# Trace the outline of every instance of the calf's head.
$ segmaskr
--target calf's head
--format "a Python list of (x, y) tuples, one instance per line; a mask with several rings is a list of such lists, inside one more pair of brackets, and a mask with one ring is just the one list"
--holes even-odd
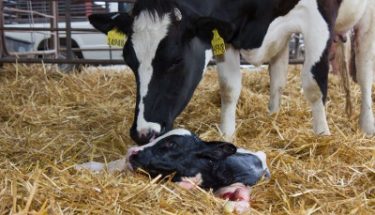
[[(191, 98), (193, 93), (201, 78), (209, 53), (209, 38), (213, 36), (206, 27), (201, 30), (197, 29), (196, 15), (183, 6), (172, 0), (138, 0), (135, 4), (131, 15), (124, 13), (94, 14), (89, 17), (91, 24), (96, 28), (106, 34), (111, 30), (115, 28), (125, 33), (128, 39), (123, 49), (123, 56), (126, 63), (135, 74), (137, 86), (137, 95), (134, 119), (130, 132), (132, 139), (142, 145), (172, 129), (175, 118), (180, 114)], [(209, 32), (208, 37), (205, 32)]]
[(222, 160), (231, 155), (235, 154), (237, 149), (233, 144), (222, 142), (205, 142), (200, 139), (189, 131), (182, 129), (176, 129), (170, 131), (144, 146), (130, 148), (127, 156), (128, 164), (131, 169), (135, 169), (140, 168), (148, 172), (152, 176), (156, 176), (160, 174), (167, 175), (175, 173), (179, 176), (195, 176), (206, 168), (208, 164), (217, 161)]

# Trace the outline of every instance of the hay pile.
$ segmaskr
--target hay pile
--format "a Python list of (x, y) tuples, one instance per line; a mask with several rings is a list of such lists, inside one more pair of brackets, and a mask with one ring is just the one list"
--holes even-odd
[[(132, 143), (128, 133), (132, 121), (135, 92), (133, 75), (129, 72), (124, 73), (92, 71), (73, 75), (65, 75), (45, 70), (42, 66), (8, 65), (0, 71), (0, 214), (18, 213), (25, 214), (222, 214), (224, 201), (216, 199), (208, 192), (182, 190), (166, 179), (153, 180), (144, 175), (126, 172), (117, 174), (81, 172), (74, 171), (73, 165), (89, 161), (109, 161), (120, 158)], [(375, 214), (375, 138), (364, 138), (358, 129), (359, 89), (353, 87), (354, 117), (348, 121), (344, 113), (344, 97), (337, 78), (331, 78), (328, 105), (328, 114), (332, 137), (318, 137), (312, 134), (310, 112), (307, 104), (300, 91), (299, 67), (291, 67), (280, 113), (270, 117), (267, 110), (269, 79), (267, 73), (244, 73), (242, 94), (237, 113), (237, 135), (236, 144), (254, 150), (265, 150), (273, 178), (270, 182), (258, 184), (252, 191), (252, 214)], [(219, 120), (220, 100), (216, 72), (209, 71), (190, 104), (178, 119), (176, 126), (189, 128), (207, 140), (220, 139), (217, 127)]]

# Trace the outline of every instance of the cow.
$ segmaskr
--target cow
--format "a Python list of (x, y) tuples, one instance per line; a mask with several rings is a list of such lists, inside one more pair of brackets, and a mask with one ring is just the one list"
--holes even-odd
[[(129, 36), (123, 51), (123, 56), (125, 61), (135, 74), (137, 86), (137, 96), (133, 122), (130, 132), (132, 139), (139, 144), (144, 144), (172, 129), (174, 120), (182, 111), (189, 101), (202, 76), (205, 67), (212, 56), (210, 41), (213, 36), (213, 30), (216, 30), (228, 45), (222, 61), (217, 62), (220, 83), (222, 108), (220, 128), (225, 137), (232, 137), (235, 131), (235, 111), (241, 88), (240, 54), (251, 63), (258, 64), (269, 61), (270, 65), (271, 85), (271, 98), (279, 95), (279, 91), (285, 83), (288, 63), (288, 41), (291, 33), (300, 32), (305, 36), (306, 58), (302, 74), (302, 84), (305, 96), (311, 105), (314, 133), (325, 135), (330, 134), (327, 122), (324, 103), (327, 95), (327, 82), (329, 66), (328, 51), (333, 39), (335, 23), (342, 0), (231, 0), (137, 0), (131, 14), (122, 13), (94, 14), (89, 17), (90, 23), (104, 34), (115, 28)], [(278, 104), (270, 104), (270, 109), (274, 109)], [(270, 101), (279, 101), (276, 97)], [(354, 0), (347, 0), (351, 2), (359, 2)]]
[[(208, 142), (201, 140), (196, 134), (184, 129), (174, 129), (157, 138), (146, 145), (133, 147), (129, 149), (126, 158), (110, 162), (107, 169), (111, 171), (128, 169), (132, 170), (141, 169), (145, 171), (152, 177), (156, 177), (160, 175), (164, 177), (171, 176), (173, 181), (181, 187), (185, 189), (193, 189), (198, 186), (207, 189), (213, 189), (216, 196), (231, 201), (233, 205), (233, 210), (241, 213), (249, 209), (250, 193), (250, 187), (255, 185), (261, 178), (270, 179), (271, 175), (266, 160), (266, 155), (263, 151), (253, 152), (237, 147), (230, 143), (215, 141)], [(78, 165), (76, 169), (86, 169), (99, 171), (105, 168), (105, 164), (93, 162)]]
[[(375, 135), (375, 122), (372, 107), (372, 83), (374, 79), (375, 63), (375, 1), (371, 0), (343, 0), (340, 7), (338, 16), (334, 30), (336, 35), (347, 35), (354, 27), (354, 40), (352, 45), (353, 49), (352, 54), (353, 59), (349, 60), (350, 55), (347, 50), (339, 50), (348, 64), (350, 60), (352, 63), (350, 71), (354, 75), (353, 79), (359, 84), (361, 91), (361, 106), (359, 120), (360, 127), (364, 133), (370, 136)], [(279, 109), (281, 94), (285, 85), (286, 77), (282, 78), (271, 74), (271, 82), (270, 113), (277, 112)], [(345, 38), (341, 36), (338, 41), (339, 43), (344, 42)], [(266, 40), (262, 46), (266, 46)]]

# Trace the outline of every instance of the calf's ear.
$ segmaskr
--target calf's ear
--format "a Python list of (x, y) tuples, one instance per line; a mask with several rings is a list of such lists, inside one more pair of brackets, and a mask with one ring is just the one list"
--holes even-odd
[(217, 28), (218, 32), (225, 42), (229, 42), (233, 36), (234, 32), (234, 27), (231, 23), (214, 18), (208, 17), (201, 17), (196, 19), (193, 23), (194, 32), (195, 36), (196, 36), (205, 41), (209, 42), (212, 40), (213, 36), (213, 30)]
[(198, 152), (197, 155), (197, 156), (201, 158), (205, 158), (213, 160), (219, 160), (224, 159), (227, 157), (236, 153), (237, 149), (233, 144), (224, 142), (206, 142), (205, 144), (206, 146), (203, 150)]
[(131, 31), (131, 27), (133, 20), (133, 19), (129, 14), (116, 12), (116, 13), (95, 14), (90, 15), (88, 18), (91, 24), (92, 25), (98, 30), (106, 34), (111, 30), (115, 28), (120, 31), (126, 34), (127, 34)]

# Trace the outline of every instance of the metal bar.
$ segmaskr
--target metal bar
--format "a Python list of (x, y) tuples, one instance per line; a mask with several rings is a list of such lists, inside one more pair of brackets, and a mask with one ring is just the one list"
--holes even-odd
[(53, 18), (53, 16), (46, 14), (40, 13), (36, 11), (28, 10), (17, 9), (15, 8), (4, 7), (3, 10), (6, 11), (13, 12), (24, 13), (28, 13), (33, 15), (37, 15), (47, 18)]
[[(0, 27), (0, 32), (1, 30), (6, 31), (67, 31), (69, 30), (66, 26), (66, 28), (56, 28), (38, 27)], [(95, 29), (85, 28), (71, 28), (70, 30), (72, 31), (89, 32), (99, 32), (99, 31)]]
[(9, 52), (9, 55), (14, 56), (20, 56), (35, 55), (50, 54), (54, 54), (57, 52), (54, 50), (46, 50), (42, 51), (38, 51), (22, 52)]
[[(0, 31), (0, 58), (4, 57), (2, 56), (5, 55), (3, 48), (5, 46), (4, 41), (5, 40), (4, 35), (4, 31)], [(4, 16), (2, 12), (0, 15), (0, 27), (3, 27), (3, 18)], [(0, 11), (3, 7), (3, 0), (0, 0)]]
[[(54, 17), (51, 22), (52, 29), (53, 28), (58, 28), (58, 2), (54, 1), (52, 1), (51, 4), (51, 8), (52, 14)], [(49, 33), (54, 33), (52, 36), (53, 47), (55, 50), (55, 58), (57, 58), (59, 57), (60, 41), (58, 33), (60, 33), (57, 31), (55, 32), (51, 32)]]
[[(99, 65), (97, 64), (104, 65), (125, 65), (125, 62), (122, 60), (109, 60), (81, 59), (74, 59), (70, 60), (66, 59), (40, 59), (20, 58), (16, 58), (12, 57), (12, 58), (7, 57), (9, 58), (4, 58), (0, 59), (0, 63), (42, 63), (53, 64), (84, 64)], [(303, 60), (290, 60), (289, 63), (291, 65), (298, 65), (303, 63)], [(241, 65), (251, 65), (246, 63), (245, 63), (241, 63)], [(214, 65), (215, 63), (216, 62), (212, 62), (209, 64)]]
[[(115, 51), (121, 51), (124, 49), (120, 48), (73, 48), (71, 49), (74, 53), (74, 51), (112, 51), (110, 50)], [(64, 48), (60, 48), (59, 51), (65, 51), (68, 49)]]
[(96, 60), (90, 59), (92, 60), (84, 59), (70, 59), (72, 60), (64, 59), (41, 59), (21, 58), (16, 59), (18, 58), (11, 57), (13, 58), (4, 58), (0, 59), (0, 63), (36, 63), (57, 64), (78, 64), (103, 65), (123, 65), (126, 63), (122, 60)]
[(66, 29), (66, 49), (67, 47), (66, 55), (68, 60), (71, 60), (73, 57), (72, 47), (71, 30), (72, 32), (71, 25), (71, 0), (66, 0), (65, 2), (66, 10), (65, 19), (67, 31)]
[[(5, 42), (5, 38), (4, 31), (0, 30), (0, 57), (1, 57), (5, 56), (9, 54), (7, 50)], [(4, 25), (4, 13), (0, 13), (0, 27), (1, 29)], [(0, 11), (3, 7), (3, 0), (0, 0)]]

